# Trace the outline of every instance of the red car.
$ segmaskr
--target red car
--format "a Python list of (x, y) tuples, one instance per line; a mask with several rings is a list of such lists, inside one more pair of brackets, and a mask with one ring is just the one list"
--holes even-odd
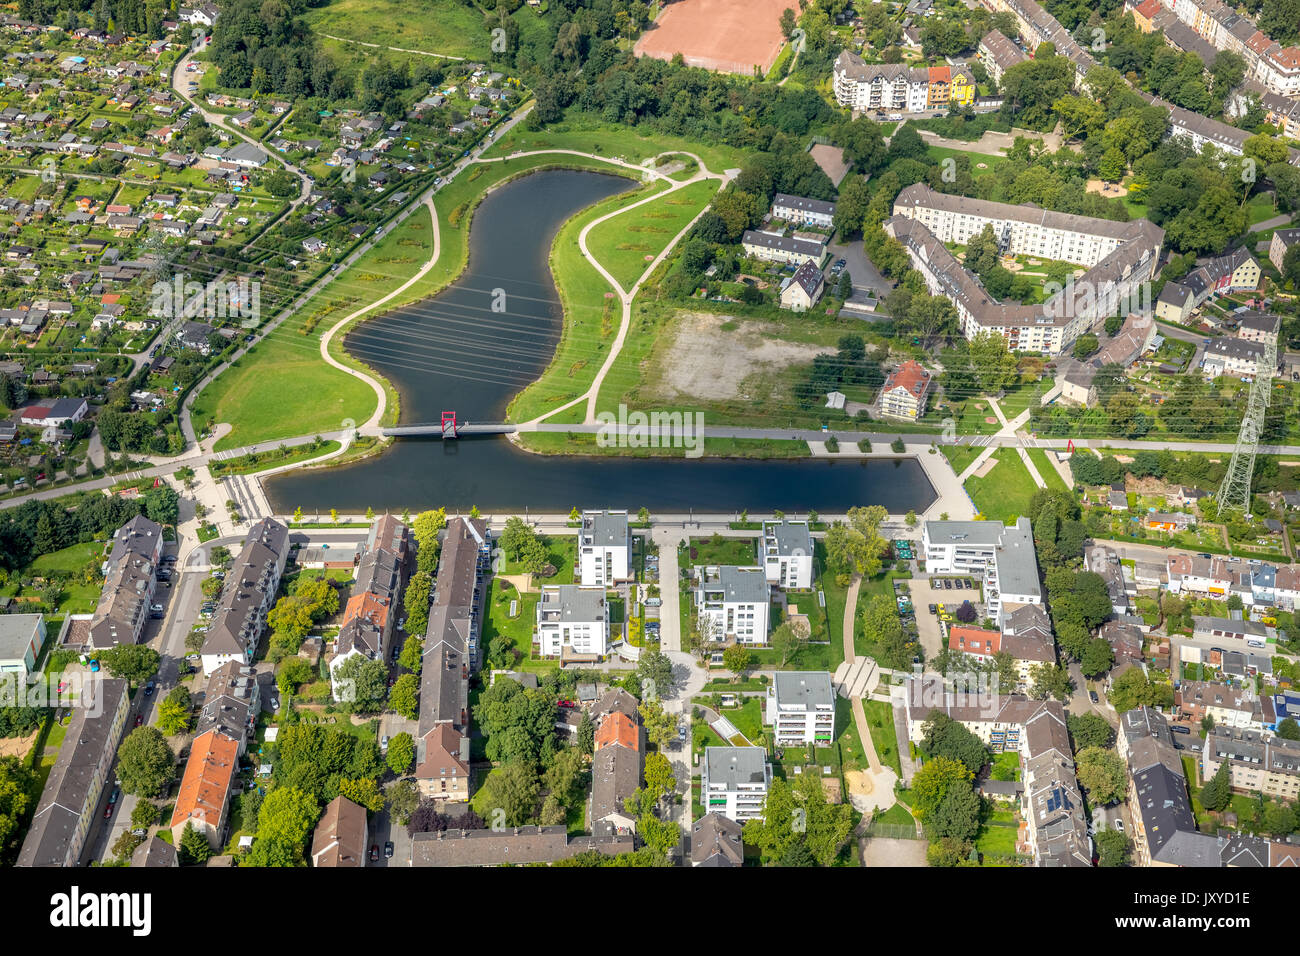
[(371, 862), (377, 862), (379, 859), (379, 849), (377, 844), (372, 844), (369, 853), (369, 858)]
[(140, 727), (143, 723), (143, 714), (137, 714), (135, 720), (134, 727)]

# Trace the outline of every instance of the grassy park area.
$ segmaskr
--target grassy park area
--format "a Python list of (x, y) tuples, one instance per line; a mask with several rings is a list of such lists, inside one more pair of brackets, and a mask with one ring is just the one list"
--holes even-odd
[(588, 237), (588, 247), (599, 262), (606, 267), (625, 291), (631, 289), (650, 263), (668, 244), (711, 200), (718, 187), (717, 181), (707, 180), (688, 185), (671, 194), (615, 217), (593, 228)]
[(990, 460), (998, 462), (984, 477), (972, 476), (966, 480), (965, 486), (979, 512), (987, 519), (1009, 523), (1022, 515), (1037, 487), (1014, 448), (1004, 448), (996, 451)]

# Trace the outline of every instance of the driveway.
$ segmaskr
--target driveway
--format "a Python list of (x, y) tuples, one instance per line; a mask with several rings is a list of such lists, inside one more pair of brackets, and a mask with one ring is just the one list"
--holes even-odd
[(908, 581), (915, 613), (919, 638), (925, 653), (925, 659), (930, 662), (940, 653), (944, 644), (942, 625), (937, 615), (929, 612), (928, 605), (935, 604), (959, 605), (964, 600), (979, 601), (980, 592), (976, 589), (949, 590), (941, 586), (936, 588), (928, 577), (916, 577)]
[[(846, 271), (850, 274), (855, 292), (875, 291), (878, 298), (883, 298), (896, 284), (885, 278), (867, 256), (862, 241), (847, 244), (836, 241), (829, 244), (830, 261), (828, 265), (841, 258), (845, 259), (847, 263)], [(826, 280), (831, 283), (829, 275)]]

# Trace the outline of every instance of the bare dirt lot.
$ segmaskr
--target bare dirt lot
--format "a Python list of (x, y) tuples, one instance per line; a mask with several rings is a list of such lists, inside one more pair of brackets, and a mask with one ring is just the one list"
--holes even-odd
[(928, 845), (926, 841), (920, 840), (873, 837), (862, 841), (862, 865), (869, 867), (926, 867), (926, 849)]
[(788, 0), (678, 0), (665, 7), (655, 22), (643, 34), (634, 47), (635, 54), (667, 60), (681, 52), (686, 65), (752, 76), (756, 64), (766, 73), (770, 69), (784, 42), (779, 25), (782, 10), (791, 5)]
[[(654, 356), (654, 369), (647, 374), (646, 392), (648, 396), (669, 401), (688, 399), (718, 401), (753, 398), (752, 389), (759, 386), (759, 379), (767, 379), (791, 364), (811, 362), (814, 357), (829, 350), (822, 346), (774, 341), (761, 335), (762, 324), (708, 313), (685, 312), (678, 316), (666, 338), (667, 348)], [(723, 329), (724, 324), (735, 327), (728, 331)]]

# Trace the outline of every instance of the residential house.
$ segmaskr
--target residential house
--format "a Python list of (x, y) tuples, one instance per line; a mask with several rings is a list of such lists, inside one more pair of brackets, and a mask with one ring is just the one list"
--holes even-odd
[(743, 865), (744, 851), (742, 825), (717, 811), (707, 813), (692, 825), (691, 860), (692, 866), (709, 867), (738, 867)]
[(578, 539), (579, 578), (581, 585), (591, 587), (597, 586), (610, 587), (619, 582), (631, 580), (633, 576), (631, 568), (631, 536), (627, 511), (584, 511)]
[(1216, 726), (1227, 726), (1237, 728), (1260, 730), (1263, 724), (1263, 712), (1260, 699), (1251, 685), (1239, 687), (1205, 681), (1193, 681), (1183, 680), (1175, 691), (1175, 705), (1178, 713), (1185, 719), (1198, 724), (1207, 716), (1211, 718)]
[(595, 730), (589, 826), (597, 836), (629, 835), (635, 832), (636, 819), (626, 808), (625, 803), (640, 786), (645, 756), (644, 735), (639, 715), (635, 710), (630, 716), (625, 709), (615, 709), (599, 717)]
[(34, 673), (46, 640), (46, 625), (44, 613), (29, 614), (8, 614), (0, 617), (0, 680), (6, 675), (17, 675), (19, 682), (25, 682), (28, 676)]
[(835, 697), (829, 672), (777, 671), (768, 689), (765, 702), (764, 723), (773, 726), (773, 738), (776, 746), (829, 747), (834, 738), (835, 712)]
[[(825, 288), (825, 276), (814, 259), (804, 259), (793, 275), (783, 280), (780, 288), (779, 299), (781, 307), (796, 312), (803, 312), (813, 307), (821, 297)], [(798, 242), (803, 240), (790, 240)]]
[(1252, 311), (1239, 314), (1238, 319), (1237, 337), (1244, 340), (1262, 344), (1271, 343), (1277, 346), (1281, 322), (1280, 316)]
[(210, 675), (219, 667), (233, 660), (249, 665), (265, 625), (265, 615), (274, 603), (289, 551), (289, 538), (287, 525), (265, 517), (250, 528), (244, 546), (228, 571), (212, 623), (200, 652), (205, 675)]
[(756, 567), (711, 566), (699, 569), (695, 591), (695, 603), (701, 631), (707, 641), (752, 645), (765, 645), (767, 641), (770, 611), (770, 587), (765, 569)]
[(228, 814), (237, 776), (241, 743), (212, 728), (193, 740), (168, 828), (171, 832), (173, 845), (179, 846), (186, 826), (192, 826), (205, 837), (214, 849), (223, 845)]
[(1044, 607), (1039, 604), (1026, 604), (1015, 608), (1004, 615), (999, 649), (1015, 660), (1018, 689), (1026, 690), (1033, 684), (1033, 669), (1042, 664), (1056, 664), (1056, 648), (1050, 620)]
[(832, 229), (836, 204), (826, 201), (777, 193), (772, 201), (771, 214), (774, 218), (806, 227), (810, 226), (825, 229)]
[(701, 781), (701, 802), (706, 813), (718, 813), (735, 822), (761, 818), (764, 804), (772, 779), (772, 770), (767, 758), (765, 749), (760, 747), (723, 747), (711, 746), (705, 748)]
[(1249, 794), (1261, 793), (1271, 798), (1294, 802), (1300, 795), (1300, 742), (1245, 729), (1217, 725), (1211, 728), (1204, 741), (1202, 775), (1207, 781), (1215, 775), (1224, 761), (1229, 763), (1229, 778), (1232, 789)]
[(1020, 605), (1043, 603), (1031, 525), (1027, 518), (1019, 517), (1015, 525), (1005, 527), (998, 522), (978, 521), (926, 521), (923, 526), (922, 544), (925, 554), (927, 571), (932, 574), (969, 574), (983, 577), (987, 613), (1002, 627), (1005, 613)]
[(364, 552), (357, 567), (356, 579), (344, 608), (334, 656), (329, 662), (334, 700), (340, 700), (342, 691), (338, 675), (345, 661), (356, 656), (384, 662), (395, 627), (401, 593), (407, 578), (410, 538), (407, 526), (390, 514), (384, 514), (370, 527)]
[(369, 835), (366, 809), (342, 796), (336, 796), (326, 807), (314, 831), (311, 852), (311, 859), (313, 867), (364, 867)]
[(880, 415), (917, 422), (924, 415), (932, 383), (931, 373), (914, 360), (909, 359), (896, 368), (890, 371), (880, 392), (879, 401)]
[(746, 230), (742, 236), (742, 247), (745, 255), (764, 261), (782, 262), (798, 265), (810, 259), (819, 266), (825, 257), (826, 242), (782, 236), (754, 230)]
[(120, 644), (137, 644), (148, 616), (156, 583), (156, 573), (163, 546), (163, 530), (161, 525), (139, 515), (126, 523), (115, 533), (111, 543), (111, 551), (103, 567), (105, 579), (88, 633), (89, 646), (96, 649), (104, 649)]
[(609, 612), (604, 587), (587, 587), (580, 585), (551, 585), (542, 587), (536, 610), (536, 632), (540, 656), (573, 660), (599, 661), (608, 653), (609, 633)]
[(1270, 240), (1268, 255), (1269, 260), (1280, 273), (1283, 269), (1286, 252), (1300, 240), (1300, 228), (1277, 229)]
[(812, 588), (814, 572), (813, 562), (814, 548), (808, 521), (783, 518), (778, 521), (764, 521), (762, 548), (767, 584), (787, 590), (808, 590)]

